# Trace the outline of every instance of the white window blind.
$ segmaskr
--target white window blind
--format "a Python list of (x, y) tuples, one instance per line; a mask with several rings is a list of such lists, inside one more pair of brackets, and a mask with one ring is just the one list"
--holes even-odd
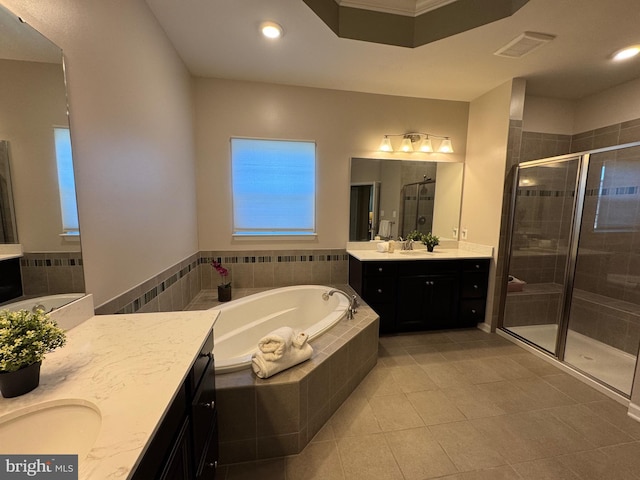
[(232, 138), (231, 143), (233, 203), (233, 235), (315, 235), (315, 206), (316, 166), (315, 143), (299, 141), (265, 140)]
[(62, 215), (63, 229), (64, 233), (74, 235), (79, 233), (79, 227), (73, 166), (70, 133), (68, 128), (54, 128), (54, 136), (58, 177), (58, 181)]

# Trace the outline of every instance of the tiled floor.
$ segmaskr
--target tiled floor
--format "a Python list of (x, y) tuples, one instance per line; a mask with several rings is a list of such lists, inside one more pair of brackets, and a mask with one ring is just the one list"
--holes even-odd
[(378, 364), (300, 455), (254, 463), (221, 466), (218, 480), (323, 480), (346, 479), (381, 480), (392, 479), (421, 480), (435, 478), (462, 480), (490, 480), (525, 479), (545, 480), (640, 479), (640, 424), (626, 416), (626, 408), (501, 337), (478, 330), (466, 330), (415, 334), (381, 338)]

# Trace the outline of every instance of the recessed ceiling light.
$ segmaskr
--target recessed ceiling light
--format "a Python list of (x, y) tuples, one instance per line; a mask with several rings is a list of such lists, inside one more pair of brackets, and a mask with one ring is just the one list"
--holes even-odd
[(278, 24), (274, 22), (268, 21), (269, 22), (264, 22), (260, 25), (260, 29), (263, 35), (268, 38), (273, 39), (280, 38), (283, 34), (283, 28)]
[(620, 61), (632, 58), (640, 53), (640, 45), (633, 45), (620, 50), (614, 53), (612, 57), (614, 61)]

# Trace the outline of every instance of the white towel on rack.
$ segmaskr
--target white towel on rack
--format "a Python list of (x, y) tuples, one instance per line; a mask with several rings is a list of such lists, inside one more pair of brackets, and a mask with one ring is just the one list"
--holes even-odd
[(378, 235), (383, 238), (387, 238), (391, 236), (391, 222), (388, 220), (380, 220), (379, 224), (379, 228)]

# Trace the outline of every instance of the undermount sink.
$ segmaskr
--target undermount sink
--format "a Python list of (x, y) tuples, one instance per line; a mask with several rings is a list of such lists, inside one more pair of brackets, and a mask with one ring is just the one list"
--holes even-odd
[(3, 454), (78, 454), (79, 461), (84, 459), (91, 449), (99, 433), (102, 419), (98, 407), (90, 402), (79, 399), (65, 399), (46, 402), (24, 408), (0, 417), (0, 442)]

